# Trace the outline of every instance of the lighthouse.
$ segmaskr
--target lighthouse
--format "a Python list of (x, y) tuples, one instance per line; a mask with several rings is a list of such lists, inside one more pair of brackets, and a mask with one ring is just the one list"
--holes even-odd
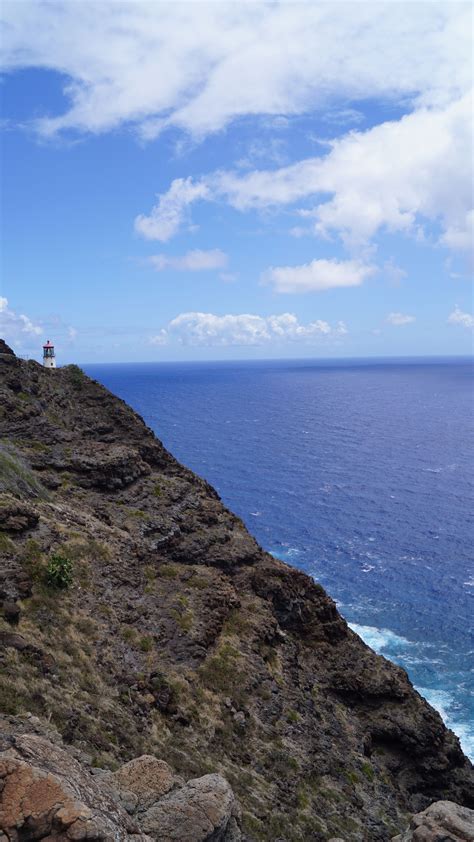
[(43, 367), (51, 369), (56, 368), (56, 362), (54, 345), (48, 340), (46, 344), (43, 347)]

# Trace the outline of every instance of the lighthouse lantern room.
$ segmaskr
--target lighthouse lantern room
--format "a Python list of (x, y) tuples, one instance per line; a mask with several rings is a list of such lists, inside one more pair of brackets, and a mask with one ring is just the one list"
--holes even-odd
[(46, 344), (43, 347), (43, 366), (51, 369), (56, 367), (56, 362), (54, 345), (48, 340)]

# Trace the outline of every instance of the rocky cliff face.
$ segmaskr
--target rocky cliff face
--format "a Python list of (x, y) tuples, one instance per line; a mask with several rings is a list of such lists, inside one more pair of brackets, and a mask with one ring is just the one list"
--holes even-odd
[[(437, 713), (415, 692), (403, 670), (376, 655), (351, 631), (324, 590), (309, 578), (263, 552), (238, 519), (225, 508), (211, 487), (177, 462), (131, 409), (73, 366), (48, 372), (34, 362), (23, 362), (0, 350), (0, 654), (0, 706), (5, 734), (25, 733), (28, 713), (60, 734), (65, 748), (85, 766), (111, 772), (140, 754), (164, 759), (182, 781), (216, 776), (229, 782), (241, 805), (243, 839), (296, 842), (341, 836), (349, 840), (387, 840), (407, 826), (407, 813), (423, 810), (434, 800), (445, 799), (469, 806), (472, 795), (472, 768)], [(20, 764), (22, 748), (12, 744), (5, 750)], [(135, 831), (166, 839), (147, 825)], [(200, 839), (221, 839), (212, 829)]]

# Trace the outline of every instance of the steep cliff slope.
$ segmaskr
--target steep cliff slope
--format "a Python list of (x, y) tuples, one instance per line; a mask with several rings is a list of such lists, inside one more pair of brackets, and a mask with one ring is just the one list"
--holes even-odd
[(445, 728), (438, 714), (415, 692), (403, 670), (374, 654), (348, 627), (320, 585), (262, 551), (237, 517), (224, 508), (213, 488), (176, 461), (130, 408), (74, 366), (47, 372), (34, 362), (23, 362), (0, 350), (0, 597), (3, 605), (0, 626), (0, 707), (5, 723), (29, 711), (58, 729), (65, 743), (86, 753), (93, 765), (109, 768), (144, 753), (166, 759), (184, 778), (223, 773), (241, 802), (247, 840), (324, 840), (337, 835), (353, 840), (386, 840), (406, 826), (406, 815), (442, 798), (469, 805), (473, 769), (461, 752), (457, 738)]

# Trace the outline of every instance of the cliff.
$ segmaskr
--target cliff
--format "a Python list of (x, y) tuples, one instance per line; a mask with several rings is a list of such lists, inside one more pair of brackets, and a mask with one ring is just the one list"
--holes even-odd
[[(165, 760), (179, 780), (217, 778), (229, 782), (240, 804), (243, 839), (295, 842), (343, 837), (349, 840), (386, 840), (406, 828), (408, 813), (420, 811), (439, 798), (472, 807), (473, 773), (456, 737), (414, 689), (403, 670), (376, 655), (351, 631), (324, 590), (309, 577), (266, 554), (208, 484), (178, 463), (127, 405), (73, 366), (47, 372), (34, 362), (21, 361), (0, 347), (0, 659), (0, 707), (7, 762), (22, 762), (21, 740), (45, 740), (45, 729), (53, 730), (59, 749), (104, 780), (127, 761), (144, 754)], [(237, 830), (208, 831), (199, 839), (238, 839)], [(150, 833), (156, 839), (180, 838)]]

